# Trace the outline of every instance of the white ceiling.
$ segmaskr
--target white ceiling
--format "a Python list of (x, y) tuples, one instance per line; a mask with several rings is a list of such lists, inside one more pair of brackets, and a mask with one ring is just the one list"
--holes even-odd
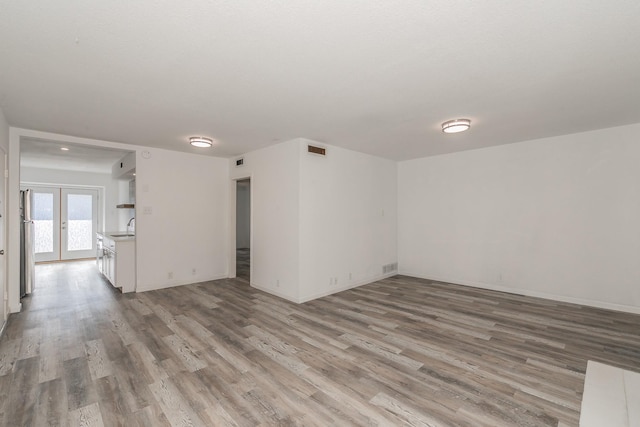
[[(405, 159), (640, 122), (640, 3), (636, 0), (527, 1), (519, 0), (489, 0), (478, 2), (454, 0), (276, 0), (265, 2), (234, 0), (152, 1), (0, 0), (0, 104), (10, 125), (77, 136), (229, 157), (299, 136), (393, 159)], [(455, 135), (442, 135), (439, 123), (460, 116), (473, 120), (472, 131)], [(218, 140), (216, 147), (208, 151), (187, 146), (186, 137), (205, 134)]]
[[(28, 138), (22, 137), (20, 147), (20, 167), (30, 167), (100, 173), (112, 174), (112, 166), (121, 159), (129, 152), (121, 150), (74, 144)], [(69, 150), (63, 151), (63, 147)]]

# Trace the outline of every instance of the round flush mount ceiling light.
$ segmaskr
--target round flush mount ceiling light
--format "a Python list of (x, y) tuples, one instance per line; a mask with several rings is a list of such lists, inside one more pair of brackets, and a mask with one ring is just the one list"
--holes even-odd
[(198, 136), (193, 136), (195, 137), (190, 137), (189, 140), (190, 144), (196, 147), (203, 148), (208, 148), (212, 146), (213, 142), (214, 141), (210, 138)]
[(468, 119), (456, 119), (450, 120), (442, 123), (442, 131), (446, 133), (457, 133), (465, 131), (470, 128), (471, 121)]

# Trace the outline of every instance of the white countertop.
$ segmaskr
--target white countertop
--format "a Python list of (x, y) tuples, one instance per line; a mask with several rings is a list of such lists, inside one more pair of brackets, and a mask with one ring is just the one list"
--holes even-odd
[[(125, 231), (111, 231), (107, 232), (98, 232), (98, 234), (102, 235), (117, 242), (135, 241), (135, 237), (135, 233), (128, 233)], [(134, 234), (133, 236), (118, 236), (120, 235), (124, 235), (126, 234)]]

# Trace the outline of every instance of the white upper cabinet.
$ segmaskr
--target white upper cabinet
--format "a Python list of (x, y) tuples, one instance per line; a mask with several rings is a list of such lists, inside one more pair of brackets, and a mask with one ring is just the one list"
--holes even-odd
[(136, 152), (131, 152), (126, 155), (121, 159), (114, 164), (112, 168), (112, 175), (114, 179), (120, 179), (129, 180), (133, 179), (135, 171), (136, 165)]

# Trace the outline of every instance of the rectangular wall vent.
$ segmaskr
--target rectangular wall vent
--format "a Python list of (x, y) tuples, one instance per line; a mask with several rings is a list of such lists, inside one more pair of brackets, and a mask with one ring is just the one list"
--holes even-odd
[(319, 147), (310, 145), (308, 145), (308, 152), (324, 156), (326, 153), (326, 149), (324, 148)]
[(236, 167), (238, 167), (243, 166), (244, 162), (244, 158), (241, 158), (236, 160)]
[(397, 271), (398, 265), (396, 261), (395, 263), (391, 263), (386, 265), (383, 265), (382, 270), (383, 270), (383, 274), (387, 274), (392, 273)]

